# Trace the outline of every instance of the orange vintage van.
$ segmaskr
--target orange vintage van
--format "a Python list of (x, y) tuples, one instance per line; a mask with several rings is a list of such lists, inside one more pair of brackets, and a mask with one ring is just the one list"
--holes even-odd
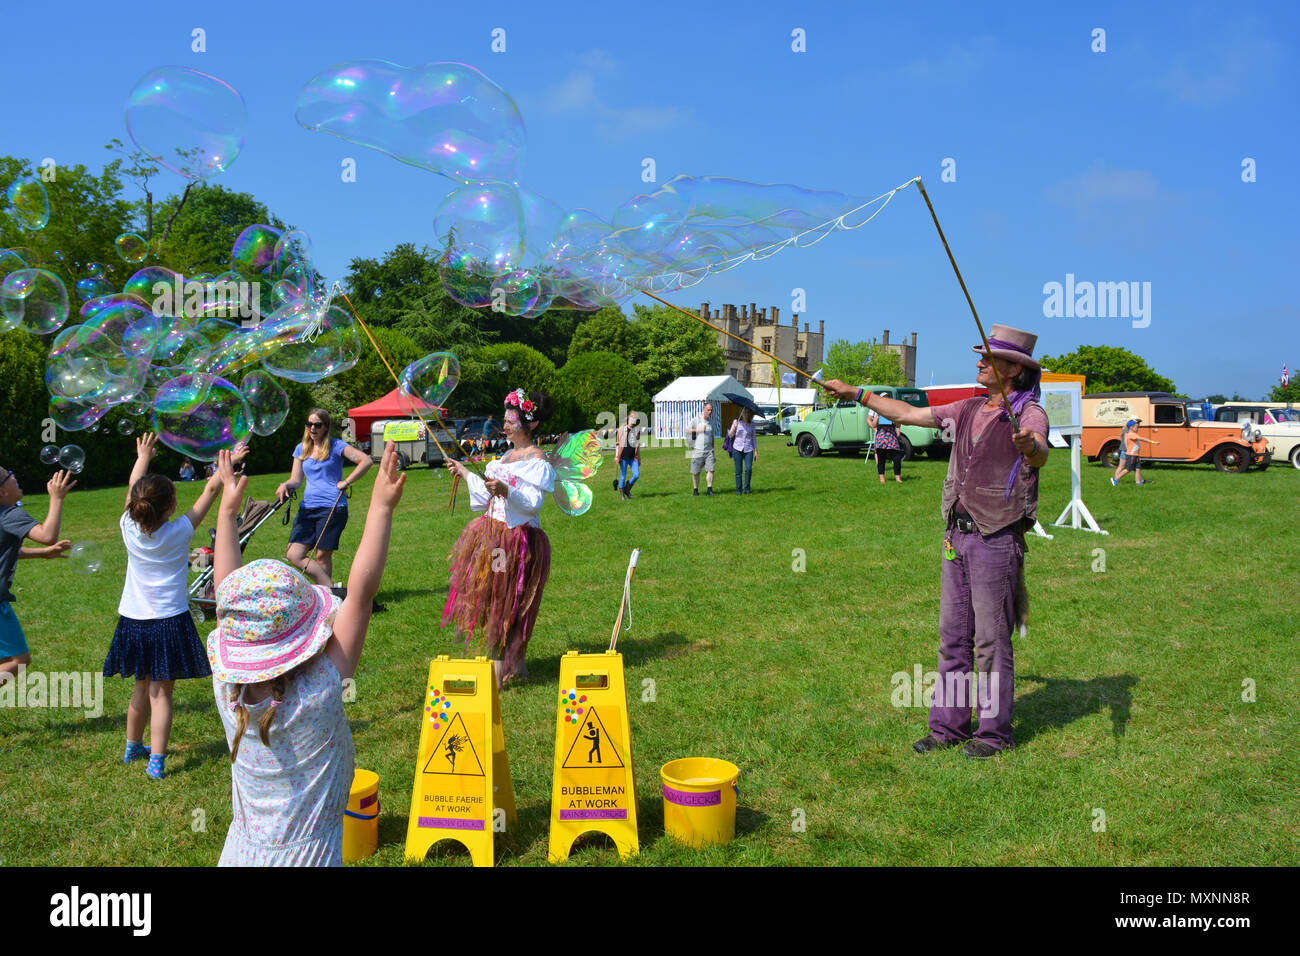
[(1082, 453), (1110, 468), (1117, 466), (1120, 449), (1120, 435), (1128, 419), (1139, 419), (1138, 435), (1160, 444), (1141, 443), (1143, 461), (1199, 463), (1211, 461), (1220, 472), (1243, 472), (1252, 465), (1265, 469), (1272, 459), (1264, 438), (1252, 442), (1243, 440), (1241, 426), (1192, 419), (1188, 412), (1189, 401), (1161, 392), (1125, 392), (1121, 393), (1095, 393), (1082, 398)]

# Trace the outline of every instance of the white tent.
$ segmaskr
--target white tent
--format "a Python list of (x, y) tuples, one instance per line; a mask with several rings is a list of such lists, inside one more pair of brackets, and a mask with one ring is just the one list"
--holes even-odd
[(654, 396), (654, 437), (658, 440), (684, 439), (686, 427), (690, 421), (700, 415), (706, 402), (712, 402), (714, 406), (713, 420), (716, 434), (720, 434), (738, 414), (738, 407), (726, 401), (725, 394), (730, 393), (753, 399), (751, 393), (731, 375), (679, 377)]
[[(813, 388), (782, 387), (779, 392), (782, 406), (794, 406), (801, 410), (810, 410), (815, 407), (817, 399), (817, 390)], [(776, 405), (778, 389), (765, 387), (749, 389), (754, 401), (760, 405)]]

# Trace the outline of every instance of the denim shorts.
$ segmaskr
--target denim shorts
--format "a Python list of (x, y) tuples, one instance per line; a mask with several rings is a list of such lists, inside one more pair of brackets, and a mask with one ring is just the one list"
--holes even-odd
[(298, 510), (290, 537), (290, 544), (302, 544), (324, 551), (337, 552), (341, 536), (348, 520), (348, 509), (344, 507), (334, 508), (331, 516), (331, 508), (304, 508)]

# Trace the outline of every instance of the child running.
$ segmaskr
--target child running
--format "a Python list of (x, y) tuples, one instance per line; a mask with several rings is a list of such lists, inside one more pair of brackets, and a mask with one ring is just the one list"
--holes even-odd
[(1135, 484), (1142, 485), (1146, 483), (1142, 476), (1140, 443), (1159, 444), (1157, 440), (1144, 438), (1138, 436), (1138, 429), (1141, 419), (1129, 419), (1120, 435), (1121, 451), (1120, 462), (1114, 475), (1111, 480), (1113, 486), (1118, 485), (1123, 477), (1131, 471), (1135, 476)]
[(214, 561), (218, 625), (207, 638), (214, 690), (231, 753), (233, 818), (218, 866), (342, 866), (342, 824), (354, 773), (355, 749), (343, 709), (343, 681), (355, 674), (387, 556), (394, 509), (400, 501), (405, 481), (392, 442), (387, 443), (374, 485), (363, 534), (351, 568), (346, 599), (341, 602), (328, 587), (312, 584), (300, 572), (276, 560), (257, 560), (243, 567), (235, 526), (247, 480), (235, 476), (229, 452), (220, 452), (217, 471), (224, 489), (218, 513)]
[[(175, 680), (211, 676), (204, 649), (189, 610), (187, 572), (191, 540), (215, 499), (220, 482), (211, 478), (190, 510), (176, 518), (177, 494), (171, 479), (146, 472), (157, 447), (156, 435), (146, 434), (137, 438), (137, 457), (129, 479), (127, 496), (119, 525), (128, 556), (127, 571), (119, 607), (119, 619), (103, 669), (104, 676), (134, 677), (135, 682), (126, 717), (125, 764), (147, 757), (146, 772), (151, 779), (162, 780), (173, 717), (173, 693)], [(147, 750), (142, 740), (146, 723), (150, 725), (150, 745)]]
[[(23, 491), (14, 472), (0, 466), (0, 683), (11, 679), (30, 664), (31, 657), (24, 633), (10, 605), (16, 599), (11, 591), (16, 560), (20, 558), (55, 557), (64, 553), (71, 545), (70, 541), (59, 541), (59, 534), (63, 502), (75, 482), (68, 471), (58, 471), (47, 484), (50, 502), (45, 521), (39, 523), (18, 504), (23, 498)], [(39, 549), (21, 547), (25, 538), (49, 547)]]

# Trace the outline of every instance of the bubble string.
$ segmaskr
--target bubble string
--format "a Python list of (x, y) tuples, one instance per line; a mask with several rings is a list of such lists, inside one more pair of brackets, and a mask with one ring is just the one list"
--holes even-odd
[[(707, 266), (699, 270), (687, 269), (647, 276), (629, 278), (629, 283), (635, 283), (640, 279), (662, 291), (687, 288), (698, 284), (711, 275), (729, 271), (748, 261), (761, 261), (792, 245), (801, 248), (810, 248), (838, 230), (850, 231), (864, 226), (882, 212), (897, 193), (914, 183), (921, 184), (918, 176), (832, 219), (782, 240), (735, 256), (715, 266)], [(849, 218), (877, 204), (878, 208), (860, 222), (850, 224)]]
[[(613, 628), (609, 650), (615, 651), (618, 637), (621, 629), (631, 630), (631, 596), (630, 589), (632, 579), (641, 550), (637, 548), (632, 551), (624, 582), (624, 586), (617, 618)], [(627, 624), (625, 628), (623, 626), (624, 614), (626, 610)]]
[(1017, 418), (1010, 405), (1002, 378), (993, 360), (987, 337), (972, 300), (938, 220), (933, 206), (919, 175), (914, 180), (926, 204), (962, 290), (967, 301), (980, 333), (989, 366), (993, 369), (1002, 399), (1007, 411), (1013, 432), (1020, 430)]
[[(835, 218), (772, 245), (748, 252), (723, 263), (721, 267), (705, 270), (691, 285), (697, 284), (709, 275), (730, 270), (746, 261), (760, 261), (793, 244), (807, 249), (838, 229), (850, 230), (858, 228), (874, 219), (888, 204), (896, 193), (915, 183), (925, 193), (919, 176)], [(809, 371), (797, 367), (752, 343), (710, 322), (701, 316), (676, 306), (644, 287), (636, 286), (638, 291), (664, 305), (707, 326), (717, 332), (727, 336), (822, 387), (822, 381), (812, 377)], [(690, 287), (683, 282), (675, 286), (684, 275), (694, 276), (695, 272), (687, 271), (649, 278), (652, 284), (658, 277), (664, 289)], [(849, 217), (877, 203), (881, 204), (873, 213), (861, 222), (850, 226), (846, 221)], [(801, 238), (819, 232), (815, 239), (803, 245), (798, 245)]]
[[(366, 323), (360, 318), (347, 295), (340, 287), (338, 293), (346, 304), (355, 322), (359, 325), (396, 384), (401, 388), (401, 381), (393, 369), (382, 349), (376, 341)], [(435, 431), (412, 401), (412, 411), (420, 420), (445, 458), (452, 458), (438, 440)], [(451, 430), (435, 410), (432, 414), (436, 421), (451, 435)], [(485, 474), (479, 469), (466, 462), (476, 474), (485, 479)], [(453, 482), (453, 495), (455, 488), (455, 482)]]

